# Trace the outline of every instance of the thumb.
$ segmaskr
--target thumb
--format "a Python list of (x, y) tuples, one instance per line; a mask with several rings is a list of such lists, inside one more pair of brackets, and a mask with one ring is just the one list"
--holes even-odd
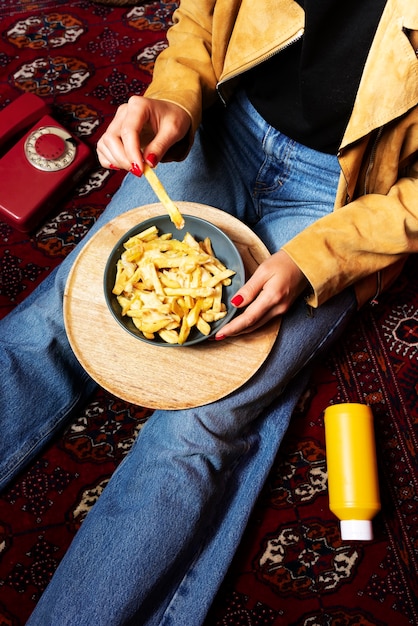
[(186, 136), (189, 131), (191, 122), (189, 115), (181, 108), (176, 106), (175, 114), (164, 117), (161, 121), (156, 134), (149, 141), (143, 151), (144, 159), (151, 167), (155, 167), (164, 157), (167, 152), (172, 146), (180, 141)]

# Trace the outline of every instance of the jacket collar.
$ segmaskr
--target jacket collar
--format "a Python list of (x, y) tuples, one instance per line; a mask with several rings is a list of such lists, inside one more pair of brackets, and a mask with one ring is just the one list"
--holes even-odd
[(409, 0), (388, 0), (367, 59), (350, 120), (343, 138), (341, 147), (345, 147), (371, 132), (405, 113), (418, 104), (418, 61), (416, 51), (418, 47), (418, 2)]
[[(223, 84), (272, 56), (295, 41), (303, 35), (304, 27), (304, 12), (298, 3), (293, 0), (259, 0), (255, 6), (254, 0), (238, 1), (238, 9), (225, 56), (224, 57), (222, 47), (219, 62), (219, 83)], [(220, 2), (216, 6), (216, 19), (220, 26), (228, 20), (226, 13), (231, 13), (231, 2)], [(217, 45), (213, 47), (215, 72), (217, 68)], [(257, 14), (256, 20), (250, 19), (255, 10)]]
[[(418, 103), (418, 60), (415, 51), (418, 47), (418, 0), (388, 0), (379, 23), (366, 63), (351, 116), (341, 144), (341, 149), (354, 143), (376, 129), (404, 114)], [(222, 98), (226, 99), (233, 83), (232, 79), (251, 67), (265, 60), (302, 36), (304, 28), (304, 12), (295, 0), (258, 0), (257, 9), (258, 19), (253, 21), (249, 17), (254, 9), (253, 0), (232, 0), (218, 3), (216, 16), (219, 26), (227, 22), (226, 11), (231, 12), (231, 3), (235, 6), (235, 19), (225, 57), (221, 54), (217, 55), (218, 45), (213, 47), (215, 72), (219, 77), (218, 88)]]

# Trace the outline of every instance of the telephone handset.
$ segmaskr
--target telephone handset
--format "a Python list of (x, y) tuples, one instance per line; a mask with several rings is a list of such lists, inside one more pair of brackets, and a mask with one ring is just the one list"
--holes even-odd
[(94, 156), (89, 147), (73, 136), (50, 115), (50, 109), (42, 99), (33, 94), (28, 93), (21, 96), (9, 105), (0, 111), (0, 218), (22, 232), (31, 232), (47, 214), (51, 211), (58, 199), (64, 195), (83, 177), (94, 162)]

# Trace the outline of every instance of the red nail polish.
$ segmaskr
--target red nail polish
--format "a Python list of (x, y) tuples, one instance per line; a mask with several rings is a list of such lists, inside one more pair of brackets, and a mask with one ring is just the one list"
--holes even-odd
[(236, 307), (243, 303), (244, 298), (239, 294), (238, 294), (231, 299), (231, 303)]
[(219, 335), (215, 336), (215, 339), (218, 341), (225, 339), (225, 335)]
[(142, 175), (142, 171), (138, 164), (136, 163), (132, 163), (131, 169), (130, 172), (136, 176), (141, 177)]
[(158, 160), (157, 156), (153, 153), (151, 153), (147, 155), (146, 160), (150, 166), (154, 168), (158, 164)]
[(109, 166), (109, 170), (110, 169), (119, 171), (120, 169), (120, 168), (112, 164), (110, 164)]

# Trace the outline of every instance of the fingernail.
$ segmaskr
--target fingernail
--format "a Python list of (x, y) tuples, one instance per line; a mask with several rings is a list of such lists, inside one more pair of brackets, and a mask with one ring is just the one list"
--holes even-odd
[(158, 164), (158, 160), (157, 156), (153, 153), (151, 153), (147, 155), (146, 160), (150, 166), (154, 168)]
[(130, 172), (136, 176), (141, 177), (143, 172), (137, 163), (132, 163), (131, 169)]
[(231, 303), (235, 306), (239, 306), (243, 302), (244, 298), (239, 294), (237, 294), (231, 299)]
[(215, 338), (217, 341), (221, 341), (221, 340), (225, 339), (225, 335), (221, 335), (223, 334), (219, 335), (216, 335)]
[(120, 168), (112, 164), (110, 164), (109, 167), (109, 169), (116, 170), (118, 170), (119, 172)]

